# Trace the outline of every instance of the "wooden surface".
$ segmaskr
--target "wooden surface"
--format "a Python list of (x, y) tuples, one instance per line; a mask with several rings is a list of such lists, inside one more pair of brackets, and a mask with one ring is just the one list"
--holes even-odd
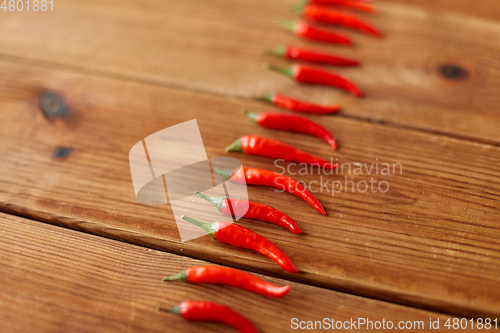
[[(291, 284), (291, 292), (284, 299), (272, 299), (230, 287), (207, 285), (197, 285), (180, 282), (165, 283), (161, 279), (192, 266), (205, 265), (209, 263), (81, 233), (8, 215), (0, 214), (0, 266), (3, 272), (0, 276), (0, 331), (5, 332), (165, 332), (173, 329), (177, 332), (234, 332), (234, 330), (215, 324), (189, 323), (172, 314), (156, 311), (157, 307), (171, 307), (186, 299), (200, 299), (223, 303), (248, 316), (264, 333), (292, 331), (291, 320), (296, 317), (303, 322), (333, 318), (337, 321), (349, 321), (353, 318), (368, 318), (372, 321), (392, 321), (397, 325), (401, 321), (422, 321), (428, 326), (429, 318), (443, 322), (453, 317), (345, 294), (273, 278), (264, 277), (277, 285)], [(359, 331), (370, 331), (364, 327)]]
[[(361, 59), (362, 68), (334, 69), (356, 80), (368, 95), (362, 100), (328, 88), (299, 86), (277, 74), (260, 70), (262, 61), (285, 65), (286, 61), (258, 56), (261, 50), (285, 43), (314, 46), (294, 38), (271, 23), (270, 17), (292, 17), (286, 10), (293, 1), (142, 1), (68, 1), (58, 4), (54, 13), (0, 13), (0, 107), (3, 116), (0, 125), (0, 211), (121, 241), (117, 242), (66, 231), (95, 244), (138, 249), (124, 242), (159, 250), (174, 261), (168, 268), (175, 272), (182, 260), (200, 259), (295, 281), (319, 294), (328, 289), (363, 296), (363, 311), (374, 311), (378, 303), (368, 298), (460, 316), (497, 317), (500, 313), (500, 231), (499, 222), (500, 168), (498, 93), (500, 81), (498, 62), (500, 22), (494, 0), (472, 6), (468, 1), (379, 1), (380, 14), (369, 18), (387, 34), (382, 41), (345, 30), (357, 41), (355, 49), (314, 44), (315, 48)], [(274, 241), (303, 271), (297, 275), (286, 274), (264, 257), (204, 238), (182, 243), (170, 207), (145, 205), (135, 199), (127, 154), (133, 145), (155, 131), (196, 118), (209, 156), (235, 156), (246, 166), (278, 170), (269, 159), (224, 153), (224, 147), (242, 135), (255, 134), (282, 140), (324, 158), (333, 157), (354, 167), (358, 163), (401, 163), (403, 172), (389, 175), (357, 174), (352, 170), (323, 178), (327, 181), (387, 181), (391, 187), (387, 193), (331, 192), (331, 183), (317, 196), (329, 214), (325, 218), (296, 197), (263, 188), (249, 188), (250, 200), (268, 203), (292, 216), (305, 232), (300, 237), (274, 226), (242, 219), (242, 224)], [(335, 134), (341, 147), (335, 154), (320, 140), (259, 128), (240, 113), (242, 107), (255, 111), (274, 109), (253, 98), (275, 91), (323, 103), (341, 103), (343, 110), (338, 116), (310, 116)], [(62, 95), (70, 109), (61, 119), (50, 119), (40, 111), (39, 97), (46, 90)], [(142, 323), (125, 324), (117, 316), (131, 309), (122, 307), (97, 318), (89, 314), (86, 324), (114, 318), (108, 329), (140, 329)], [(5, 236), (24, 229), (53, 227), (11, 218), (12, 230), (6, 227)], [(450, 80), (439, 69), (444, 65), (457, 65), (463, 76)], [(156, 314), (141, 301), (136, 311), (150, 323)], [(23, 330), (15, 318), (23, 314), (14, 306), (8, 314), (13, 329)], [(280, 331), (281, 325), (249, 312), (271, 331)], [(156, 299), (145, 275), (138, 288), (146, 288), (149, 302)], [(42, 249), (51, 244), (29, 238), (19, 240)], [(74, 306), (100, 306), (99, 290), (94, 298)], [(392, 304), (402, 315), (406, 310), (418, 317), (419, 310)], [(56, 153), (61, 146), (71, 149), (68, 157), (58, 158)], [(102, 260), (111, 272), (117, 263), (107, 257)], [(19, 274), (34, 269), (34, 262), (25, 262)], [(307, 182), (319, 179), (317, 175), (293, 176)], [(10, 296), (27, 287), (4, 288)], [(66, 316), (79, 309), (59, 306)], [(65, 250), (75, 263), (81, 262), (72, 251)], [(40, 302), (33, 314), (43, 316)], [(172, 327), (159, 320), (157, 329)], [(143, 262), (137, 256), (127, 262)], [(2, 253), (4, 262), (13, 255)], [(100, 268), (84, 267), (89, 273)], [(349, 308), (344, 314), (359, 314)], [(47, 332), (55, 324), (47, 321)], [(36, 295), (38, 286), (29, 291)]]
[[(274, 241), (293, 259), (303, 272), (287, 277), (303, 282), (388, 300), (467, 314), (495, 314), (499, 313), (498, 275), (499, 271), (498, 182), (499, 148), (492, 146), (336, 117), (323, 117), (321, 123), (336, 133), (342, 148), (337, 155), (342, 163), (391, 163), (403, 164), (403, 175), (375, 176), (391, 184), (388, 193), (338, 193), (333, 198), (331, 192), (316, 193), (329, 215), (323, 217), (298, 198), (263, 188), (249, 188), (249, 198), (270, 204), (289, 214), (299, 222), (305, 234), (299, 237), (274, 226), (256, 224), (252, 229)], [(330, 148), (318, 140), (303, 140), (302, 136), (265, 130), (257, 127), (240, 113), (241, 107), (256, 109), (257, 103), (230, 100), (226, 98), (147, 85), (10, 65), (0, 67), (4, 76), (18, 78), (16, 84), (9, 84), (8, 94), (0, 96), (10, 110), (3, 118), (4, 140), (0, 144), (4, 153), (1, 163), (3, 188), (0, 198), (4, 210), (61, 225), (181, 254), (230, 265), (285, 276), (275, 264), (259, 255), (218, 243), (206, 237), (182, 244), (169, 205), (152, 206), (139, 203), (133, 192), (128, 161), (128, 149), (142, 138), (161, 129), (193, 118), (197, 119), (209, 156), (236, 156), (247, 166), (278, 170), (269, 159), (224, 153), (222, 148), (240, 135), (251, 133), (266, 135), (283, 140), (320, 156), (330, 156)], [(44, 88), (65, 94), (69, 105), (86, 105), (63, 121), (47, 121), (36, 105), (37, 93)], [(370, 181), (371, 176), (359, 176), (344, 170), (344, 175), (324, 176), (325, 180)], [(72, 154), (64, 159), (54, 159), (54, 150), (61, 146), (72, 148)], [(317, 179), (317, 174), (299, 177), (307, 182)], [(145, 100), (155, 104), (141, 108)]]
[[(3, 55), (12, 60), (29, 60), (41, 65), (55, 64), (59, 66), (159, 84), (238, 97), (251, 98), (278, 91), (322, 103), (341, 103), (345, 115), (487, 142), (500, 143), (500, 137), (497, 125), (500, 121), (496, 106), (500, 101), (497, 88), (500, 83), (500, 68), (496, 56), (500, 51), (500, 23), (490, 17), (499, 11), (497, 0), (484, 0), (479, 3), (467, 1), (412, 1), (408, 4), (397, 1), (378, 1), (379, 14), (375, 16), (363, 15), (387, 34), (383, 41), (350, 31), (343, 31), (355, 40), (356, 46), (352, 48), (301, 41), (272, 22), (273, 18), (294, 18), (289, 9), (296, 0), (258, 1), (246, 0), (140, 1), (97, 0), (91, 1), (68, 0), (58, 3), (54, 13), (9, 13), (0, 19), (0, 37)], [(368, 97), (361, 100), (327, 88), (298, 86), (287, 78), (261, 69), (264, 61), (285, 65), (289, 62), (259, 55), (263, 50), (287, 43), (312, 46), (318, 49), (360, 59), (364, 64), (358, 68), (334, 69), (357, 81)], [(444, 65), (456, 65), (463, 69), (464, 75), (451, 80), (444, 78), (439, 69)]]

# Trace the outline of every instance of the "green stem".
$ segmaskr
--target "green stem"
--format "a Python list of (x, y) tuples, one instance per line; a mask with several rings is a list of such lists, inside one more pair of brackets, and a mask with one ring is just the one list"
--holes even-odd
[(273, 103), (274, 95), (275, 94), (271, 94), (269, 95), (263, 96), (258, 99), (264, 101), (271, 103)]
[(307, 1), (303, 1), (293, 6), (292, 9), (293, 12), (298, 15), (302, 15), (304, 10), (304, 8), (307, 4)]
[(257, 122), (257, 117), (259, 114), (260, 113), (253, 112), (249, 112), (249, 111), (244, 109), (243, 111), (249, 118), (255, 122)]
[(228, 152), (243, 152), (242, 144), (241, 139), (238, 139), (225, 149)]
[(176, 313), (174, 314), (180, 315), (181, 313), (181, 309), (180, 305), (178, 305), (174, 307), (169, 309), (159, 307), (158, 310), (162, 311)]
[(269, 64), (265, 64), (263, 65), (264, 69), (271, 70), (278, 72), (279, 72), (288, 76), (291, 78), (293, 78), (293, 67), (283, 68)]
[(231, 169), (222, 169), (214, 168), (214, 169), (218, 174), (226, 179), (229, 179), (231, 176)]
[(267, 50), (262, 53), (263, 56), (267, 56), (271, 55), (273, 56), (284, 57), (286, 56), (287, 48), (284, 46), (279, 46), (271, 50)]
[(194, 194), (202, 198), (212, 204), (221, 212), (222, 209), (224, 205), (224, 200), (228, 199), (226, 198), (228, 197), (220, 197), (214, 198), (216, 197), (210, 197), (204, 194), (197, 191)]
[(219, 221), (217, 221), (210, 223), (205, 223), (189, 217), (184, 215), (181, 216), (182, 219), (191, 223), (205, 230), (211, 237), (215, 239), (214, 234), (216, 230), (215, 229), (216, 223)]
[(297, 22), (298, 21), (282, 20), (275, 20), (274, 22), (279, 25), (288, 30), (294, 33), (295, 33)]
[(177, 274), (167, 277), (163, 278), (163, 281), (173, 281), (175, 280), (186, 281), (188, 280), (187, 275), (185, 270)]

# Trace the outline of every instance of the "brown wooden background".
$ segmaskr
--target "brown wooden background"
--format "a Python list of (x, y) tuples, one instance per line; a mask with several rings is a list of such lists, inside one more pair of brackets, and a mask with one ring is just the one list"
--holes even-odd
[[(0, 327), (2, 332), (142, 332), (229, 332), (233, 330), (213, 324), (193, 324), (155, 309), (159, 306), (172, 306), (186, 299), (207, 299), (222, 302), (252, 318), (263, 332), (290, 332), (290, 319), (313, 320), (367, 317), (373, 320), (425, 320), (441, 318), (442, 323), (449, 317), (499, 318), (500, 310), (500, 229), (499, 225), (500, 165), (500, 8), (496, 0), (377, 1), (378, 16), (362, 15), (384, 30), (383, 41), (339, 28), (357, 42), (354, 48), (303, 42), (272, 23), (274, 17), (294, 18), (289, 9), (294, 0), (133, 1), (99, 0), (55, 0), (54, 12), (0, 12), (0, 157)], [(274, 91), (321, 103), (341, 103), (343, 112), (334, 116), (310, 116), (335, 133), (341, 148), (333, 155), (342, 163), (402, 163), (403, 174), (374, 177), (391, 183), (388, 193), (317, 193), (329, 215), (323, 218), (298, 198), (263, 188), (249, 188), (250, 200), (268, 203), (292, 216), (305, 232), (300, 237), (274, 226), (242, 219), (242, 224), (274, 241), (303, 271), (297, 275), (288, 274), (260, 255), (221, 244), (206, 237), (182, 244), (169, 206), (143, 205), (134, 196), (127, 153), (136, 142), (160, 129), (197, 118), (208, 156), (237, 156), (245, 166), (275, 169), (270, 159), (225, 153), (223, 148), (239, 136), (253, 134), (276, 138), (327, 159), (332, 155), (330, 147), (316, 139), (258, 128), (241, 114), (242, 107), (255, 111), (276, 109), (255, 99)], [(360, 59), (362, 67), (334, 69), (357, 81), (367, 96), (361, 99), (324, 87), (301, 86), (277, 74), (262, 70), (261, 65), (266, 61), (285, 66), (288, 61), (258, 56), (262, 50), (287, 43), (301, 45)], [(293, 291), (284, 300), (272, 300), (230, 288), (162, 283), (161, 278), (202, 262), (232, 266), (258, 273), (277, 283), (292, 283)], [(61, 118), (48, 117), (40, 110), (39, 99), (44, 92), (57, 93), (67, 102), (68, 112)], [(370, 181), (371, 176), (345, 173), (330, 180)], [(60, 157), (61, 148), (69, 148), (69, 156)], [(318, 176), (300, 176), (303, 181), (315, 180)]]

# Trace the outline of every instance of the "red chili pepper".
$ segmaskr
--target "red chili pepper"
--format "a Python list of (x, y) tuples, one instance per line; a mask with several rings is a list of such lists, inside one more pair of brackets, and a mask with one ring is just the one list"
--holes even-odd
[(349, 92), (356, 96), (361, 97), (364, 95), (355, 84), (349, 80), (339, 75), (325, 71), (322, 69), (308, 66), (298, 65), (294, 65), (288, 68), (280, 68), (269, 64), (265, 64), (264, 68), (276, 71), (284, 74), (290, 77), (300, 83), (325, 85), (335, 87)]
[(370, 34), (379, 38), (383, 37), (382, 36), (381, 32), (364, 20), (351, 14), (329, 9), (321, 8), (323, 7), (300, 4), (295, 8), (295, 12), (300, 15), (305, 19), (307, 19), (330, 24), (345, 26), (351, 28)]
[(253, 113), (245, 110), (245, 114), (251, 119), (261, 126), (272, 129), (307, 134), (321, 138), (325, 141), (335, 150), (337, 150), (337, 143), (334, 137), (330, 132), (320, 125), (304, 117), (300, 116), (276, 113)]
[(225, 178), (233, 182), (245, 185), (254, 185), (271, 187), (282, 190), (295, 195), (305, 201), (322, 214), (326, 216), (326, 213), (320, 202), (298, 182), (291, 178), (271, 171), (254, 168), (246, 168), (224, 169), (223, 170), (215, 168), (216, 172)]
[(268, 282), (256, 276), (246, 272), (232, 268), (217, 266), (199, 266), (197, 267), (191, 267), (182, 272), (172, 276), (163, 278), (163, 281), (170, 281), (177, 280), (186, 281), (190, 283), (203, 283), (221, 285), (227, 285), (243, 289), (266, 296), (276, 298), (281, 298), (288, 294), (290, 287), (289, 285), (283, 286), (278, 286)]
[(338, 166), (327, 161), (314, 156), (277, 140), (270, 139), (257, 136), (243, 136), (226, 148), (226, 151), (231, 152), (242, 152), (247, 154), (285, 160), (285, 161), (301, 163), (314, 166), (321, 167), (325, 169), (334, 169)]
[(231, 216), (233, 215), (250, 219), (253, 219), (274, 224), (285, 228), (296, 234), (301, 234), (302, 232), (300, 228), (292, 218), (272, 207), (263, 204), (241, 199), (222, 197), (215, 198), (207, 196), (204, 194), (197, 191), (196, 190), (195, 195), (199, 196), (212, 204), (223, 214), (227, 216)]
[(279, 107), (290, 110), (298, 112), (316, 114), (330, 114), (335, 113), (341, 108), (338, 106), (331, 106), (327, 107), (309, 103), (290, 98), (286, 96), (279, 94), (274, 94), (262, 97), (261, 99), (271, 103)]
[(336, 66), (354, 66), (359, 65), (359, 61), (339, 57), (331, 55), (297, 47), (293, 46), (284, 47), (283, 45), (272, 50), (264, 52), (264, 55), (273, 55), (286, 58), (293, 60), (299, 60), (313, 63), (326, 64)]
[(193, 224), (202, 228), (215, 239), (227, 244), (246, 249), (250, 249), (268, 257), (274, 261), (286, 271), (292, 273), (298, 273), (299, 269), (294, 264), (276, 245), (266, 238), (246, 228), (231, 222), (220, 220), (210, 223), (205, 223), (183, 215), (182, 214), (181, 218)]
[(376, 10), (371, 4), (363, 3), (363, 1), (345, 0), (309, 0), (309, 4), (322, 5), (343, 6), (352, 9), (363, 11), (370, 13), (374, 13), (377, 11)]
[(159, 310), (164, 311), (171, 312), (181, 316), (185, 319), (191, 321), (217, 322), (224, 323), (233, 327), (243, 333), (260, 333), (256, 326), (248, 319), (239, 313), (224, 305), (219, 304), (207, 301), (185, 301), (170, 309), (159, 308)]
[(348, 45), (352, 45), (352, 42), (350, 38), (327, 30), (315, 28), (308, 23), (304, 21), (282, 21), (276, 22), (286, 29), (294, 33), (298, 36), (307, 39), (330, 43)]

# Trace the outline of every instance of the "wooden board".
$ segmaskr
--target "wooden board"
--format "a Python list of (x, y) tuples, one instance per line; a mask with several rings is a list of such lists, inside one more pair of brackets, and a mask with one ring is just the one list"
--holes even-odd
[[(481, 19), (485, 22), (492, 21), (498, 21), (500, 13), (500, 9), (494, 2), (490, 1), (473, 2), (466, 0), (457, 0), (452, 2), (448, 0), (423, 1), (421, 0), (409, 0), (405, 2), (406, 6), (414, 11), (419, 12), (425, 11), (429, 13), (438, 13), (438, 15), (444, 15), (451, 14), (462, 15), (464, 19), (473, 18)], [(398, 4), (400, 2), (396, 0), (383, 0), (378, 2), (378, 5)]]
[[(429, 331), (429, 319), (439, 320), (442, 326), (450, 317), (430, 312), (358, 297), (268, 277), (264, 278), (278, 285), (291, 284), (291, 292), (284, 299), (273, 299), (226, 286), (196, 285), (183, 282), (162, 283), (162, 278), (193, 266), (211, 264), (204, 262), (90, 235), (8, 215), (0, 214), (0, 265), (2, 272), (0, 276), (0, 331), (5, 332), (145, 332), (234, 332), (234, 330), (217, 324), (189, 323), (172, 314), (156, 311), (157, 307), (171, 307), (184, 300), (195, 299), (209, 300), (228, 305), (251, 319), (264, 333), (293, 331), (291, 319), (296, 318), (300, 321), (321, 321), (325, 318), (332, 318), (336, 321), (348, 321), (366, 317), (373, 322), (385, 320), (398, 325), (400, 321), (414, 325), (421, 321), (425, 326), (424, 332)], [(362, 331), (371, 331), (363, 325)]]
[[(245, 98), (254, 98), (268, 93), (279, 92), (320, 103), (341, 103), (343, 115), (497, 144), (500, 140), (498, 128), (500, 123), (498, 86), (500, 82), (500, 68), (496, 56), (500, 51), (500, 26), (497, 0), (484, 0), (480, 2), (434, 0), (405, 2), (395, 1), (378, 1), (379, 12), (377, 16), (363, 15), (386, 33), (385, 40), (379, 40), (344, 29), (338, 29), (354, 38), (357, 46), (350, 48), (301, 41), (272, 22), (273, 18), (294, 18), (289, 9), (295, 0), (267, 1), (263, 0), (165, 1), (150, 0), (139, 3), (134, 1), (102, 0), (85, 1), (68, 0), (56, 4), (53, 12), (2, 12), (0, 23), (1, 56), (11, 61), (29, 61), (44, 66), (56, 65), (106, 76), (116, 76), (158, 84)], [(363, 67), (334, 69), (356, 81), (367, 94), (366, 98), (360, 99), (326, 88), (300, 86), (277, 74), (262, 70), (261, 66), (264, 61), (286, 66), (289, 62), (259, 56), (262, 50), (289, 43), (301, 45), (360, 59)]]
[[(0, 146), (0, 210), (108, 237), (188, 256), (379, 299), (458, 314), (479, 316), (500, 314), (499, 263), (500, 230), (498, 226), (500, 148), (493, 146), (336, 117), (312, 117), (337, 134), (341, 147), (333, 156), (354, 167), (357, 163), (401, 163), (403, 171), (388, 176), (358, 175), (345, 169), (342, 175), (322, 176), (328, 181), (386, 181), (391, 185), (388, 193), (335, 193), (328, 192), (316, 193), (329, 215), (323, 217), (298, 198), (263, 188), (249, 188), (250, 199), (269, 204), (291, 215), (304, 230), (304, 235), (298, 236), (275, 226), (245, 220), (242, 224), (271, 239), (290, 256), (303, 272), (297, 275), (286, 274), (267, 258), (214, 241), (206, 237), (182, 244), (169, 205), (152, 206), (139, 203), (133, 193), (127, 152), (137, 141), (159, 130), (193, 118), (197, 119), (208, 155), (237, 157), (247, 166), (278, 170), (269, 159), (224, 153), (223, 148), (239, 136), (250, 133), (280, 139), (324, 158), (332, 156), (331, 149), (319, 140), (259, 128), (241, 114), (240, 108), (257, 109), (257, 103), (124, 81), (2, 63), (0, 67), (0, 76), (9, 79), (0, 81), (0, 106), (3, 111)], [(61, 119), (47, 119), (38, 108), (39, 93), (44, 90), (56, 91), (63, 95), (71, 110)], [(70, 147), (71, 153), (66, 158), (55, 158), (58, 147)], [(317, 175), (294, 176), (307, 182), (319, 179)], [(315, 183), (311, 189), (320, 190)]]

